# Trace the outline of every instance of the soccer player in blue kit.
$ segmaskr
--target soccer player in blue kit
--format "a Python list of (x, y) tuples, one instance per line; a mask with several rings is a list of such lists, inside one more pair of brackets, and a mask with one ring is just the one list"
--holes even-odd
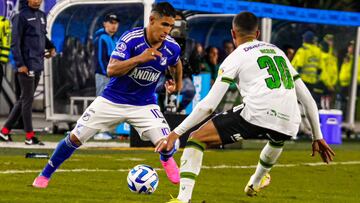
[[(107, 74), (112, 78), (104, 90), (102, 95), (96, 98), (79, 119), (71, 134), (62, 140), (58, 145), (49, 161), (40, 174), (33, 182), (33, 186), (39, 188), (46, 188), (52, 175), (61, 164), (72, 155), (75, 150), (90, 138), (97, 133), (100, 129), (107, 128), (122, 122), (128, 122), (136, 129), (143, 140), (150, 140), (155, 146), (164, 139), (170, 131), (170, 129), (161, 112), (154, 96), (155, 88), (158, 80), (165, 70), (170, 67), (170, 72), (175, 73), (175, 82), (169, 80), (165, 85), (168, 92), (180, 91), (182, 86), (182, 65), (179, 59), (181, 50), (179, 45), (168, 35), (174, 25), (176, 12), (174, 8), (169, 3), (163, 2), (154, 5), (149, 20), (148, 26), (144, 28), (135, 28), (124, 33), (119, 40), (116, 47), (111, 56), (109, 64), (107, 68)], [(178, 167), (173, 157), (177, 147), (174, 146), (171, 150), (160, 152), (160, 160), (170, 181), (175, 184), (179, 183), (180, 179)]]

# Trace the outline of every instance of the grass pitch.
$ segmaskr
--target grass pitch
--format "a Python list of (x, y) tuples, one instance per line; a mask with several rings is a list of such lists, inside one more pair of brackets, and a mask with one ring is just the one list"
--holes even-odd
[[(339, 146), (333, 146), (336, 153), (334, 164), (322, 165), (319, 157), (310, 157), (311, 149), (311, 142), (287, 143), (283, 153), (279, 160), (278, 165), (271, 170), (272, 181), (269, 187), (265, 189), (256, 197), (247, 197), (243, 192), (244, 187), (254, 170), (261, 148), (266, 144), (259, 142), (244, 142), (244, 149), (238, 150), (209, 150), (205, 152), (203, 165), (205, 166), (198, 177), (193, 196), (193, 203), (204, 202), (208, 203), (217, 202), (225, 203), (244, 202), (360, 202), (360, 142), (345, 143)], [(52, 152), (52, 150), (39, 150), (11, 149), (1, 148), (0, 153), (0, 202), (109, 202), (132, 203), (158, 203), (165, 202), (170, 199), (169, 193), (176, 196), (179, 188), (169, 182), (163, 170), (158, 170), (160, 181), (157, 189), (153, 195), (142, 195), (131, 193), (127, 187), (126, 177), (129, 169), (138, 164), (146, 164), (161, 169), (157, 154), (150, 150), (132, 150), (116, 149), (108, 150), (100, 149), (78, 150), (70, 159), (61, 166), (61, 170), (54, 174), (47, 189), (36, 189), (29, 186), (48, 160), (43, 159), (25, 159), (25, 152)], [(181, 152), (176, 154), (176, 160), (179, 161)]]

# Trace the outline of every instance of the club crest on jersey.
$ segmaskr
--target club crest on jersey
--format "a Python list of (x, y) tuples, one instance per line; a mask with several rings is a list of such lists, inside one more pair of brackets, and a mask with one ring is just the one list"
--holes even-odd
[(160, 65), (165, 66), (167, 63), (167, 57), (161, 57), (160, 60)]
[(161, 72), (150, 66), (145, 66), (147, 67), (137, 67), (130, 73), (129, 77), (131, 78), (137, 83), (142, 86), (147, 86), (157, 82), (161, 74)]
[(125, 43), (124, 42), (120, 42), (117, 46), (117, 50), (120, 52), (121, 52), (125, 51), (127, 47)]

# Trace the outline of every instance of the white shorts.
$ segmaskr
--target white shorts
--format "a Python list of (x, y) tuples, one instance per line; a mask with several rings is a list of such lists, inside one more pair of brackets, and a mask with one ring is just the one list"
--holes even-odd
[[(96, 134), (99, 130), (112, 128), (119, 124), (119, 123), (126, 122), (133, 126), (139, 134), (142, 140), (151, 140), (154, 144), (169, 133), (170, 129), (158, 105), (153, 104), (144, 106), (138, 106), (114, 103), (104, 98), (99, 96), (91, 104), (85, 111), (82, 116), (78, 119), (76, 127), (73, 129), (72, 133), (83, 143)], [(160, 128), (162, 133), (153, 133), (145, 136), (143, 133), (153, 128)]]

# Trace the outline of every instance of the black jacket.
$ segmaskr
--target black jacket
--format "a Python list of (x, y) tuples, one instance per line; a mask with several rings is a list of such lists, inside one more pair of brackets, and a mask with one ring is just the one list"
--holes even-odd
[(11, 50), (14, 56), (14, 59), (16, 63), (16, 67), (27, 66), (28, 69), (37, 72), (41, 72), (44, 67), (44, 59), (45, 49), (55, 48), (54, 46), (46, 36), (46, 17), (45, 13), (40, 10), (30, 8), (26, 6), (17, 14), (13, 17), (12, 22), (13, 24)]

